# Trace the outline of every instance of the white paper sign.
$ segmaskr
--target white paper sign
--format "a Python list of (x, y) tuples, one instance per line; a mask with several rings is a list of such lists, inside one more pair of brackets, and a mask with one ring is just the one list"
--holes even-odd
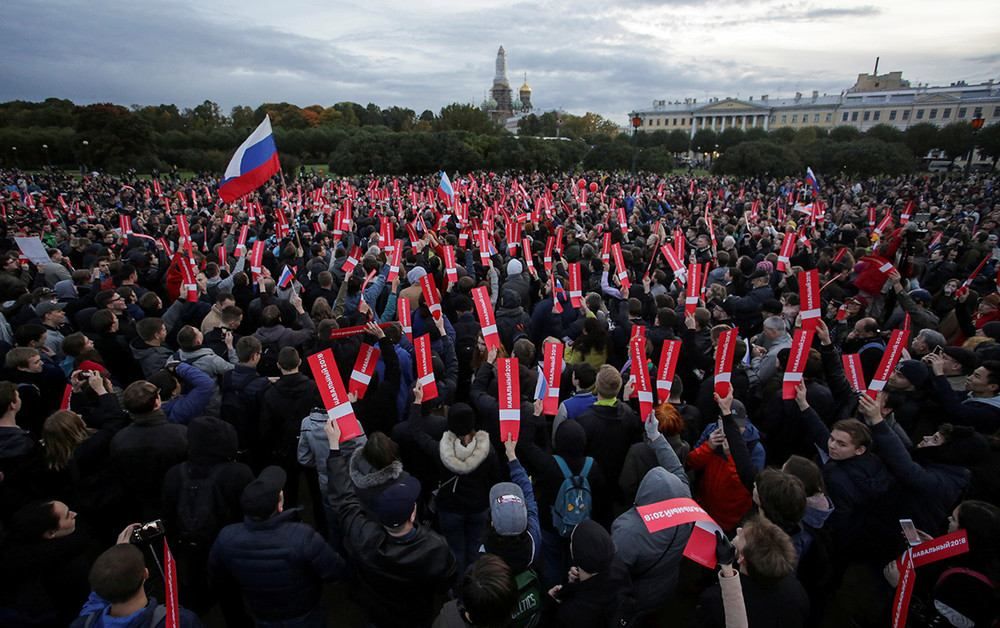
[(47, 252), (47, 248), (37, 236), (31, 237), (15, 237), (16, 243), (21, 252), (28, 260), (37, 265), (48, 264), (53, 263)]

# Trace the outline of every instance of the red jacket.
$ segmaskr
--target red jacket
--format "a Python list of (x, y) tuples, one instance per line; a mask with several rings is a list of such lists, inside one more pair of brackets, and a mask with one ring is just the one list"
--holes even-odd
[(689, 453), (686, 462), (691, 469), (702, 471), (702, 478), (696, 493), (697, 501), (726, 532), (733, 531), (752, 506), (752, 495), (741, 482), (731, 455), (724, 457), (717, 452), (708, 440)]

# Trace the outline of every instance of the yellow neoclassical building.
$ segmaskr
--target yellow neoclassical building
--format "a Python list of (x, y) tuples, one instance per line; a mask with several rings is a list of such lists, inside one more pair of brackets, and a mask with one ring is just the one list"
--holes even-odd
[(864, 131), (878, 124), (886, 124), (904, 130), (909, 126), (923, 122), (944, 126), (955, 121), (969, 121), (980, 116), (987, 125), (1000, 121), (1000, 84), (993, 81), (972, 85), (960, 82), (947, 86), (934, 87), (925, 85), (912, 86), (902, 78), (902, 72), (891, 72), (883, 75), (860, 74), (854, 86), (837, 95), (821, 95), (815, 90), (809, 96), (797, 92), (793, 98), (774, 98), (764, 95), (757, 99), (713, 98), (701, 101), (691, 98), (675, 101), (657, 100), (648, 108), (639, 108), (629, 114), (630, 119), (639, 118), (638, 130), (644, 132), (683, 130), (692, 137), (699, 129), (711, 129), (718, 132), (734, 127), (742, 129), (761, 128), (765, 130), (783, 127), (798, 128), (812, 126), (829, 128), (846, 124)]

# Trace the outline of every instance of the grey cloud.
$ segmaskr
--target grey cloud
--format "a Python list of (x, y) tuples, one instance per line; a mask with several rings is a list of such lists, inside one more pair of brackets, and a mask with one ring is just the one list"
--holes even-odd
[(881, 10), (877, 6), (865, 5), (867, 6), (847, 7), (832, 7), (807, 10), (804, 14), (804, 18), (812, 20), (845, 18), (856, 17), (869, 17), (881, 14)]

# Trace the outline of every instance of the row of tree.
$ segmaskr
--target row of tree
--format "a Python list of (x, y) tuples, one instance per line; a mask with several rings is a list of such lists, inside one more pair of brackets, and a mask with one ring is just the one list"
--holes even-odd
[(51, 99), (38, 103), (15, 102), (0, 103), (0, 156), (5, 164), (29, 169), (43, 166), (100, 168), (113, 171), (131, 168), (146, 172), (174, 167), (198, 171), (221, 172), (235, 147), (269, 113), (285, 170), (292, 170), (302, 164), (328, 163), (333, 173), (427, 173), (442, 169), (464, 171), (485, 168), (495, 169), (568, 170), (581, 166), (588, 169), (668, 171), (689, 151), (719, 172), (734, 174), (796, 174), (808, 164), (818, 171), (868, 175), (912, 172), (933, 148), (953, 161), (977, 145), (981, 154), (997, 159), (1000, 155), (1000, 125), (992, 125), (974, 133), (969, 123), (959, 122), (940, 128), (923, 122), (901, 131), (885, 124), (863, 134), (854, 127), (753, 129), (700, 130), (692, 136), (681, 130), (628, 134), (596, 113), (577, 116), (553, 111), (520, 119), (518, 137), (508, 134), (477, 106), (450, 104), (437, 113), (392, 107), (387, 109), (350, 103), (302, 108), (286, 103), (266, 103), (257, 108), (234, 107), (228, 116), (212, 101), (182, 111), (173, 105), (128, 108), (111, 104), (78, 106), (67, 100)]

